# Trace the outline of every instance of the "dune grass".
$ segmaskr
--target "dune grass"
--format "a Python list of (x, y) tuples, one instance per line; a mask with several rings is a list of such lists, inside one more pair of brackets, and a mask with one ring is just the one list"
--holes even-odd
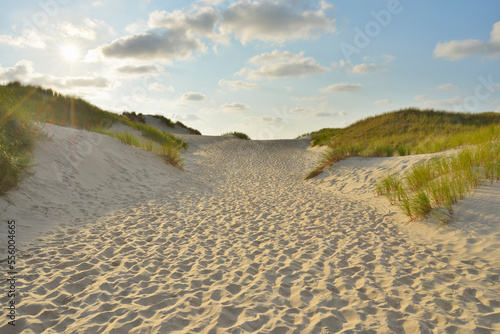
[(306, 180), (321, 173), (325, 167), (350, 156), (384, 157), (397, 155), (401, 156), (413, 154), (434, 153), (466, 145), (476, 145), (498, 139), (500, 135), (500, 113), (493, 112), (476, 114), (458, 113), (410, 108), (367, 118), (343, 129), (324, 129), (312, 134), (311, 141), (313, 145), (326, 145), (330, 148), (322, 157), (317, 167), (307, 175)]
[(159, 120), (164, 124), (169, 127), (173, 128), (175, 127), (175, 123), (173, 121), (166, 117), (162, 115), (153, 115), (153, 117)]
[(242, 132), (239, 132), (235, 131), (233, 132), (228, 132), (221, 135), (224, 136), (231, 136), (231, 135), (241, 139), (247, 140), (251, 140), (251, 138), (246, 134)]
[(42, 135), (36, 124), (36, 119), (29, 113), (25, 109), (21, 108), (15, 96), (10, 95), (11, 89), (6, 90), (0, 89), (0, 195), (4, 194), (9, 190), (16, 187), (22, 179), (30, 175), (30, 167), (32, 166), (31, 155), (31, 151), (35, 143)]
[(133, 112), (123, 112), (122, 115), (123, 116), (130, 120), (130, 121), (140, 123), (144, 123), (145, 125), (146, 121), (144, 116), (142, 113), (136, 114), (136, 113), (132, 111)]
[(188, 147), (188, 143), (171, 134), (156, 129), (141, 122), (142, 115), (133, 115), (136, 113), (127, 113), (128, 116), (123, 116), (103, 110), (80, 98), (62, 95), (50, 89), (46, 89), (39, 86), (24, 85), (19, 82), (12, 82), (0, 86), (0, 195), (13, 188), (25, 177), (29, 174), (29, 168), (31, 164), (31, 151), (36, 141), (40, 137), (40, 133), (37, 129), (37, 123), (49, 123), (62, 126), (89, 130), (94, 129), (108, 129), (113, 123), (120, 122), (140, 131), (146, 137), (155, 142), (148, 143), (138, 142), (129, 135), (125, 134), (119, 139), (128, 144), (155, 151), (163, 157), (165, 161), (178, 167), (182, 168), (181, 150)]
[(95, 132), (110, 136), (119, 140), (123, 143), (132, 146), (157, 153), (161, 157), (168, 163), (183, 170), (184, 166), (180, 148), (182, 148), (176, 144), (172, 144), (171, 142), (163, 143), (149, 139), (142, 140), (130, 132), (119, 132), (101, 128), (97, 127), (91, 130)]
[(399, 174), (387, 174), (375, 184), (375, 192), (379, 195), (385, 195), (391, 203), (396, 205), (412, 220), (434, 215), (444, 222), (448, 222), (453, 216), (453, 205), (477, 188), (486, 183), (498, 182), (500, 178), (500, 142), (488, 143), (464, 148), (457, 152), (448, 156), (444, 155), (432, 159), (426, 162), (413, 166), (409, 172), (403, 175)]
[(190, 134), (195, 135), (201, 135), (203, 134), (199, 131), (186, 125), (179, 121), (176, 121), (175, 125), (182, 127), (184, 127)]

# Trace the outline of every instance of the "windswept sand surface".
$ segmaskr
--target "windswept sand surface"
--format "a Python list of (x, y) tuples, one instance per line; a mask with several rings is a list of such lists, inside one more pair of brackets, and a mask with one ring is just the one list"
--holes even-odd
[[(349, 159), (339, 164), (338, 168), (313, 181), (302, 181), (303, 177), (314, 165), (319, 153), (308, 148), (308, 140), (247, 141), (231, 138), (184, 136), (191, 145), (184, 174), (166, 165), (163, 175), (155, 164), (156, 157), (140, 152), (142, 161), (138, 166), (131, 147), (112, 142), (95, 147), (94, 155), (110, 145), (119, 144), (113, 151), (118, 161), (111, 156), (107, 170), (116, 179), (103, 187), (104, 179), (79, 190), (82, 197), (96, 188), (96, 200), (81, 199), (86, 211), (75, 225), (68, 217), (74, 208), (64, 215), (66, 227), (53, 228), (50, 233), (24, 249), (19, 266), (18, 331), (24, 333), (398, 333), (500, 333), (500, 266), (498, 254), (499, 226), (487, 223), (488, 235), (459, 229), (437, 230), (420, 223), (413, 225), (401, 224), (405, 219), (380, 199), (373, 198), (369, 182), (388, 169), (401, 169), (427, 157), (383, 159)], [(498, 211), (476, 213), (465, 201), (462, 219), (485, 219), (499, 216)], [(148, 173), (148, 178), (132, 179), (140, 171)], [(109, 213), (98, 209), (114, 202)], [(138, 187), (139, 195), (134, 197), (130, 186)], [(15, 216), (15, 205), (5, 212)], [(4, 321), (0, 326), (1, 333), (8, 328)], [(36, 198), (37, 186), (33, 185), (32, 195)], [(22, 198), (23, 194), (15, 193), (13, 197)], [(86, 160), (94, 161), (91, 153)], [(118, 201), (125, 203), (120, 210)]]

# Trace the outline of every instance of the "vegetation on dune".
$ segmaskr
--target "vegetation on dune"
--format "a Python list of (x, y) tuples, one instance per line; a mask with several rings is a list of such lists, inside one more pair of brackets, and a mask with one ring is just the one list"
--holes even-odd
[(181, 122), (179, 121), (178, 120), (175, 124), (179, 126), (183, 127), (189, 131), (191, 133), (189, 134), (198, 135), (202, 135), (202, 133), (201, 132), (197, 130), (187, 126)]
[[(160, 131), (153, 127), (145, 124), (141, 120), (144, 116), (133, 112), (120, 115), (105, 111), (80, 98), (62, 95), (50, 89), (46, 89), (39, 86), (24, 85), (19, 82), (11, 82), (5, 85), (0, 85), (0, 195), (16, 186), (22, 178), (29, 174), (29, 167), (31, 163), (30, 154), (34, 144), (40, 135), (36, 125), (37, 122), (54, 124), (62, 126), (103, 132), (110, 127), (113, 123), (120, 122), (140, 131), (146, 137), (155, 142), (146, 144), (140, 143), (138, 147), (158, 147), (153, 150), (158, 153), (169, 163), (181, 168), (181, 149), (188, 146), (187, 142), (171, 134)], [(125, 141), (130, 143), (134, 141), (130, 136), (127, 140), (123, 134)]]
[(444, 222), (448, 222), (453, 216), (453, 204), (483, 184), (500, 181), (500, 142), (491, 143), (491, 142), (461, 149), (458, 153), (447, 156), (439, 156), (424, 163), (413, 166), (407, 174), (388, 174), (375, 184), (375, 190), (378, 195), (386, 195), (392, 204), (396, 204), (411, 220), (433, 215)]
[(234, 132), (228, 132), (221, 135), (224, 136), (231, 136), (231, 135), (241, 139), (247, 140), (251, 140), (251, 139), (247, 134), (240, 132), (236, 132), (236, 131)]
[(181, 147), (177, 146), (163, 143), (162, 145), (160, 141), (149, 140), (151, 139), (143, 140), (139, 139), (138, 137), (129, 132), (119, 132), (101, 128), (94, 128), (93, 131), (110, 136), (119, 140), (125, 144), (129, 145), (157, 153), (161, 157), (168, 163), (183, 170), (184, 166), (180, 148)]
[(174, 128), (175, 124), (173, 121), (166, 117), (162, 115), (153, 115), (154, 118), (158, 119), (164, 124), (167, 126)]
[(137, 114), (134, 112), (123, 112), (122, 115), (128, 119), (133, 122), (144, 123), (145, 125), (146, 121), (144, 115), (141, 113)]
[(172, 134), (164, 131), (159, 130), (155, 127), (140, 123), (136, 123), (128, 121), (123, 122), (133, 128), (140, 131), (144, 137), (148, 138), (157, 142), (163, 145), (169, 145), (169, 146), (187, 149), (188, 147), (188, 143)]
[(313, 145), (326, 145), (330, 148), (323, 156), (317, 167), (307, 175), (306, 180), (321, 173), (325, 167), (350, 156), (387, 156), (417, 154), (438, 152), (466, 145), (474, 145), (489, 142), (498, 138), (500, 134), (500, 114), (491, 112), (478, 114), (458, 113), (410, 108), (371, 117), (357, 122), (346, 128), (340, 129), (324, 129), (312, 134), (311, 141)]
[(31, 161), (30, 157), (32, 148), (37, 140), (41, 135), (31, 115), (19, 107), (15, 97), (10, 96), (9, 91), (0, 89), (0, 195), (17, 186), (18, 183), (30, 173)]

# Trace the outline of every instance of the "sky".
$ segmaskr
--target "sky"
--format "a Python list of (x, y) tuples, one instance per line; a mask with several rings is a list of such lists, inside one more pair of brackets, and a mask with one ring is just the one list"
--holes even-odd
[(103, 109), (118, 113), (125, 111), (165, 116), (199, 130), (205, 135), (217, 135), (232, 131), (244, 132), (254, 139), (272, 139), (291, 138), (327, 127), (344, 127), (363, 118), (408, 107), (413, 107), (476, 113), (488, 111), (500, 112), (500, 2), (495, 0), (466, 1), (398, 0), (244, 0), (231, 1), (211, 0), (139, 0), (135, 1), (113, 0), (17, 0), (3, 3), (0, 15), (0, 84), (15, 80), (51, 88), (59, 92), (81, 97)]

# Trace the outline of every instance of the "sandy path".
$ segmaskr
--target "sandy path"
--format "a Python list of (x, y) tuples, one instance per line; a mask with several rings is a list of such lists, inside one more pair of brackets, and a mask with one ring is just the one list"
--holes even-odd
[[(394, 213), (376, 206), (361, 196), (349, 196), (334, 187), (321, 187), (315, 182), (302, 182), (303, 174), (314, 165), (317, 153), (307, 150), (307, 140), (254, 142), (223, 138), (190, 138), (193, 152), (188, 155), (187, 173), (193, 180), (189, 185), (169, 190), (151, 201), (115, 212), (81, 228), (68, 228), (26, 251), (19, 285), (21, 297), (19, 326), (27, 333), (331, 333), (339, 332), (393, 333), (463, 333), (500, 331), (500, 296), (498, 263), (486, 258), (458, 256), (442, 244), (429, 244), (411, 236), (393, 221)], [(367, 195), (366, 187), (360, 193)]]

